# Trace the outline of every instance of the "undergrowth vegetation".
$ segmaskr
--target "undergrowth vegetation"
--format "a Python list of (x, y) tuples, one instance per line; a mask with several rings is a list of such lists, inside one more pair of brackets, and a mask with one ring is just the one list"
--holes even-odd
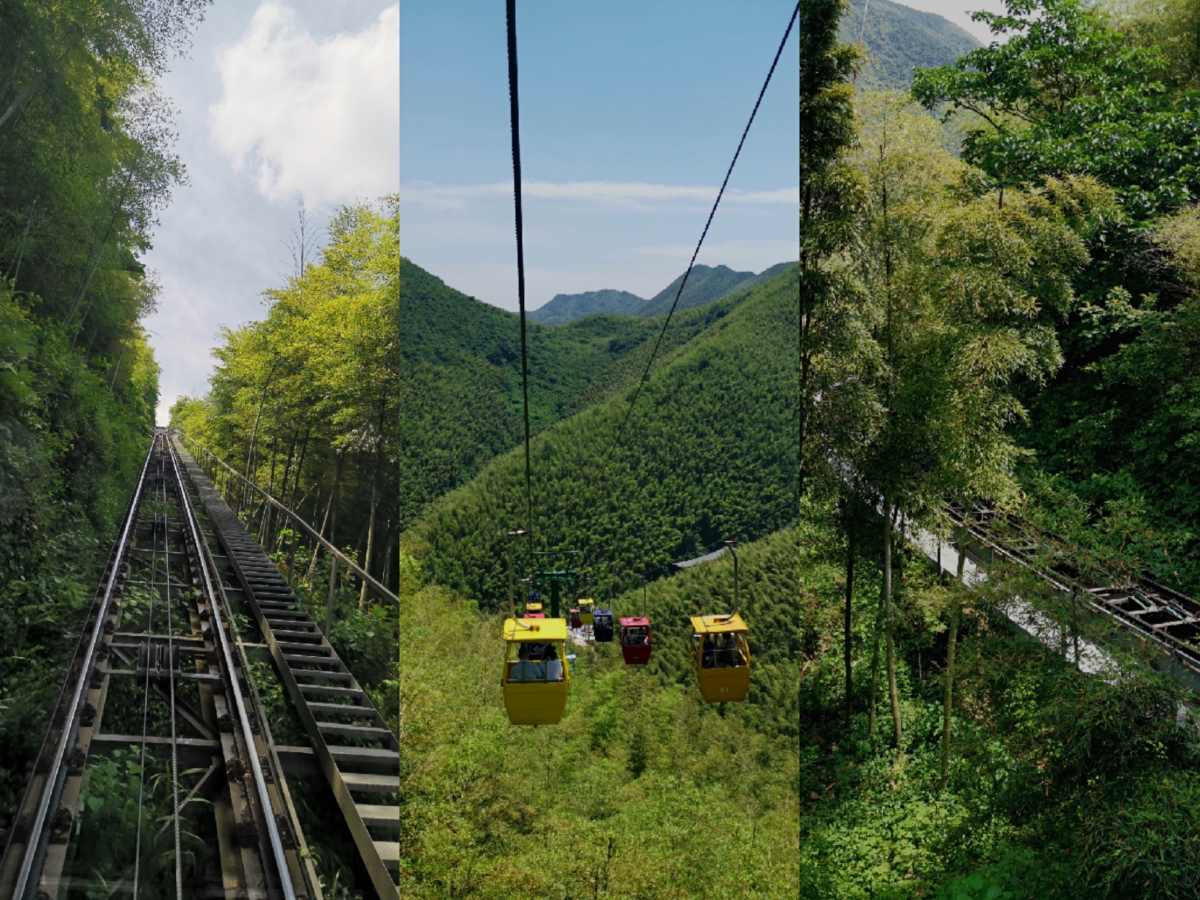
[(589, 651), (578, 648), (566, 717), (554, 728), (518, 729), (507, 722), (500, 690), (500, 616), (481, 613), (475, 604), (437, 585), (418, 586), (414, 576), (402, 607), (401, 654), (404, 676), (401, 682), (401, 874), (409, 897), (465, 896), (483, 898), (594, 896), (653, 898), (796, 897), (798, 758), (793, 740), (756, 731), (737, 715), (704, 706), (693, 688), (663, 681), (655, 671), (624, 667), (616, 644)]

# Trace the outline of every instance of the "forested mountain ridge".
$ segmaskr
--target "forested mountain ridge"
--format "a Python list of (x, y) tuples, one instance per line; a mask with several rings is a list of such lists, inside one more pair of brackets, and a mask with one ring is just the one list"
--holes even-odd
[[(401, 490), (401, 530), (411, 523), (425, 505), (474, 477), (491, 458), (517, 444), (522, 437), (519, 325), (515, 315), (461, 294), (407, 259), (402, 259), (400, 317), (402, 334), (400, 442), (402, 466), (406, 474)], [(531, 427), (536, 433), (570, 415), (637, 385), (661, 327), (661, 321), (616, 315), (595, 315), (559, 326), (528, 325)], [(677, 314), (662, 342), (661, 355), (690, 341), (737, 306), (746, 296), (737, 290), (724, 299)]]
[[(618, 313), (646, 318), (666, 315), (670, 310), (684, 276), (680, 275), (667, 287), (648, 300), (623, 291), (604, 290), (574, 295), (559, 294), (542, 307), (527, 314), (529, 318), (546, 325), (563, 324), (587, 316), (603, 313)], [(779, 263), (756, 275), (752, 272), (737, 272), (723, 265), (714, 267), (698, 264), (692, 268), (676, 308), (676, 312), (710, 303), (750, 289), (771, 279), (788, 267), (791, 263)]]
[(840, 37), (843, 43), (854, 46), (861, 45), (866, 58), (856, 81), (856, 87), (863, 90), (905, 90), (912, 84), (914, 69), (934, 67), (953, 62), (966, 53), (980, 46), (980, 42), (963, 29), (935, 13), (923, 12), (890, 0), (850, 0), (841, 22)]
[[(723, 265), (713, 267), (696, 265), (687, 276), (687, 283), (678, 301), (677, 311), (703, 305), (738, 291), (746, 290), (771, 279), (788, 267), (792, 263), (779, 263), (757, 275), (752, 272), (740, 272)], [(645, 317), (665, 315), (670, 311), (684, 275), (680, 275), (665, 288), (640, 307), (634, 314)]]
[[(534, 440), (534, 492), (537, 539), (552, 547), (568, 545), (581, 551), (588, 571), (605, 583), (692, 553), (729, 533), (768, 534), (794, 516), (796, 433), (796, 273), (793, 267), (757, 288), (696, 337), (669, 353), (645, 385), (619, 445), (615, 442), (628, 408), (627, 397), (619, 393), (546, 430)], [(403, 537), (432, 578), (492, 608), (506, 585), (504, 532), (523, 520), (523, 456), (514, 450), (491, 463), (472, 482), (439, 499)], [(722, 302), (688, 312), (693, 316), (722, 311)]]
[(646, 303), (645, 299), (629, 292), (607, 289), (577, 294), (558, 294), (540, 308), (527, 312), (528, 319), (548, 325), (561, 324), (589, 315), (604, 313), (618, 313), (632, 315)]

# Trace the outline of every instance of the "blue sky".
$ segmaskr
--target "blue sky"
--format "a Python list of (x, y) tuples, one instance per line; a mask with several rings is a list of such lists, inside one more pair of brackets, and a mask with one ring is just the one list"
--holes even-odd
[[(145, 260), (162, 282), (159, 312), (145, 322), (162, 371), (159, 422), (179, 394), (204, 395), (220, 330), (264, 317), (261, 292), (278, 284), (290, 265), (285, 243), (303, 197), (320, 230), (340, 204), (402, 189), (402, 252), (458, 288), (504, 308), (516, 307), (503, 0), (214, 0), (186, 58), (176, 59), (161, 86), (177, 107), (178, 150), (190, 172), (191, 185), (175, 191)], [(792, 9), (784, 0), (608, 0), (587, 4), (549, 0), (518, 0), (529, 307), (535, 308), (557, 294), (611, 287), (652, 295), (683, 271)], [(797, 41), (792, 35), (700, 259), (756, 271), (794, 256), (797, 124)], [(913, 0), (912, 6), (941, 14), (985, 38), (964, 12), (998, 0)]]
[(174, 190), (171, 206), (163, 210), (146, 263), (162, 280), (159, 311), (145, 322), (162, 373), (159, 422), (165, 424), (167, 411), (178, 395), (203, 396), (214, 363), (210, 355), (222, 326), (233, 327), (265, 316), (261, 292), (278, 284), (291, 265), (284, 242), (296, 218), (297, 201), (304, 197), (321, 230), (339, 204), (361, 198), (370, 199), (398, 189), (398, 4), (393, 0), (287, 0), (283, 2), (215, 1), (194, 34), (190, 54), (173, 62), (161, 86), (176, 107), (177, 148), (189, 172), (191, 185)]
[[(601, 5), (527, 0), (518, 4), (522, 157), (525, 198), (527, 300), (534, 309), (558, 294), (613, 287), (650, 297), (683, 271), (794, 6), (785, 0), (661, 0), (653, 3), (612, 0)], [(504, 3), (405, 0), (401, 12), (401, 252), (451, 285), (496, 306), (516, 309), (516, 295)], [(798, 42), (793, 30), (699, 261), (757, 271), (796, 256)]]

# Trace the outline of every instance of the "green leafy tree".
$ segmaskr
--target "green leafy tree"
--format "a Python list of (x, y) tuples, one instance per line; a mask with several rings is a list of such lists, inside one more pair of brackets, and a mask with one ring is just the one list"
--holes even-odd
[[(975, 198), (949, 190), (966, 174), (949, 152), (934, 122), (895, 96), (868, 101), (860, 160), (870, 190), (863, 217), (860, 268), (871, 299), (870, 319), (882, 362), (876, 387), (884, 413), (876, 432), (852, 461), (856, 471), (880, 496), (883, 515), (883, 622), (887, 653), (887, 672), (896, 746), (902, 746), (902, 723), (895, 664), (892, 553), (898, 510), (922, 518), (935, 518), (947, 494), (969, 505), (981, 496), (1006, 507), (1015, 504), (1018, 492), (1013, 472), (1021, 453), (1007, 429), (1026, 414), (1014, 391), (1014, 378), (1046, 380), (1062, 363), (1053, 323), (1073, 305), (1072, 278), (1088, 259), (1083, 239), (1069, 226), (1064, 210), (1093, 213), (1115, 205), (1109, 193), (1087, 180), (1049, 183), (1043, 190), (1013, 193), (1002, 204), (999, 192)], [(947, 705), (954, 671), (952, 656), (947, 671)], [(957, 629), (957, 612), (951, 609), (951, 630)]]
[(1139, 220), (1176, 208), (1200, 196), (1200, 94), (1193, 90), (1171, 91), (1167, 86), (1168, 62), (1157, 48), (1140, 46), (1108, 24), (1099, 12), (1076, 0), (1006, 0), (1007, 14), (980, 12), (973, 15), (1007, 40), (967, 53), (954, 64), (916, 72), (911, 93), (928, 108), (947, 104), (947, 115), (969, 113), (963, 157), (983, 169), (1000, 189), (1045, 177), (1088, 174), (1116, 190), (1129, 214)]

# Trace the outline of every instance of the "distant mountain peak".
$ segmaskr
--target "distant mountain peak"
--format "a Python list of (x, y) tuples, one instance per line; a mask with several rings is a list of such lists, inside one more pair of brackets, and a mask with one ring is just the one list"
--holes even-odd
[(563, 324), (585, 316), (603, 313), (619, 313), (630, 314), (646, 303), (645, 299), (628, 292), (609, 289), (577, 294), (558, 294), (547, 303), (537, 309), (526, 313), (530, 319), (546, 325)]
[[(530, 319), (546, 325), (564, 324), (586, 316), (604, 313), (615, 313), (650, 318), (668, 313), (684, 276), (681, 274), (664, 289), (648, 300), (628, 292), (609, 289), (577, 294), (559, 294), (541, 307), (527, 314)], [(676, 307), (677, 311), (703, 305), (723, 298), (734, 292), (748, 289), (769, 280), (785, 268), (790, 263), (780, 263), (756, 275), (753, 271), (737, 271), (723, 264), (712, 266), (698, 264), (692, 267), (684, 290)]]
[[(911, 85), (914, 67), (930, 68), (953, 62), (967, 52), (981, 46), (980, 42), (963, 29), (937, 14), (917, 10), (889, 0), (849, 0), (847, 11), (841, 22), (840, 41), (856, 46), (861, 36), (867, 58), (857, 79), (856, 87), (866, 90), (905, 90)], [(868, 4), (864, 24), (864, 4)]]

